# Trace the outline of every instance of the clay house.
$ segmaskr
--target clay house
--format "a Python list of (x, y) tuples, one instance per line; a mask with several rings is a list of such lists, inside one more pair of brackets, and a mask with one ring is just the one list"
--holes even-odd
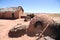
[(4, 19), (2, 18), (7, 19), (14, 19), (21, 18), (21, 15), (24, 14), (24, 9), (20, 6), (16, 7), (12, 7), (8, 8), (0, 8), (0, 18), (1, 18)]

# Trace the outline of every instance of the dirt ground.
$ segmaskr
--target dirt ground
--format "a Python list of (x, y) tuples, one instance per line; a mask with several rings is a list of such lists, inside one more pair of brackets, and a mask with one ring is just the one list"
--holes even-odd
[[(24, 35), (18, 38), (10, 38), (8, 35), (9, 30), (13, 28), (14, 26), (18, 24), (22, 24), (29, 25), (29, 21), (27, 22), (22, 21), (25, 19), (21, 19), (11, 20), (0, 19), (0, 40), (36, 40), (37, 37), (31, 37), (27, 36), (27, 34)], [(60, 17), (55, 17), (53, 18), (55, 21), (60, 23)]]
[(37, 38), (33, 37), (26, 36), (28, 35), (26, 33), (25, 35), (18, 38), (10, 38), (8, 35), (9, 30), (13, 28), (15, 25), (20, 24), (24, 24), (28, 25), (30, 23), (28, 22), (24, 22), (23, 19), (12, 20), (8, 20), (0, 19), (0, 40), (35, 40)]

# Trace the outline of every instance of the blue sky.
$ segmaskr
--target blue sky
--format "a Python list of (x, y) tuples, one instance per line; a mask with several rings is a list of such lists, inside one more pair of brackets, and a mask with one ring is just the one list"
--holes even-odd
[(14, 7), (18, 6), (22, 6), (24, 8), (25, 12), (38, 13), (60, 13), (60, 0), (0, 0), (0, 8), (12, 7), (16, 6)]

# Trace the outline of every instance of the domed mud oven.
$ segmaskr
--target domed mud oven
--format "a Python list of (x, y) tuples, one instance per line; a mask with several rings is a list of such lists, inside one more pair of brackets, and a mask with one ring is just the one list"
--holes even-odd
[(53, 21), (52, 17), (51, 17), (46, 14), (39, 14), (41, 15), (36, 15), (31, 21), (27, 30), (30, 34), (37, 34), (41, 33), (44, 28), (49, 24), (51, 23), (52, 25)]

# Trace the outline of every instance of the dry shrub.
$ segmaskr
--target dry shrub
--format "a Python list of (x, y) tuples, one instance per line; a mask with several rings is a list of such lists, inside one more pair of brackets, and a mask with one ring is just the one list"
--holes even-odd
[(36, 15), (32, 14), (28, 14), (27, 17), (28, 15), (31, 19), (32, 18)]

